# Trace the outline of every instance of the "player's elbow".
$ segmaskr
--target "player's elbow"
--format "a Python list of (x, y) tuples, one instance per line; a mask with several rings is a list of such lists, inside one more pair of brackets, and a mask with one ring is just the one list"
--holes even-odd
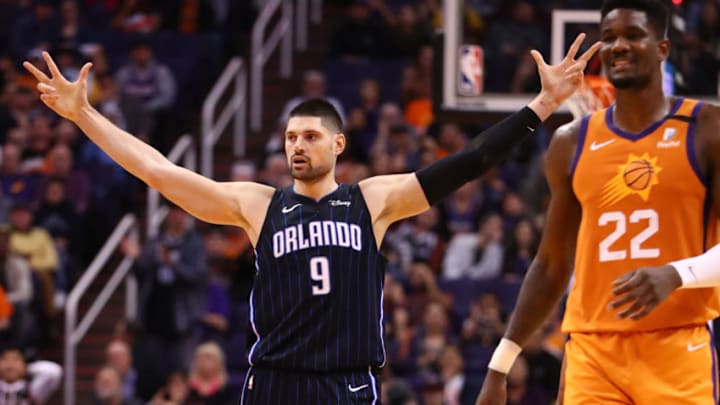
[(172, 181), (172, 170), (174, 165), (168, 162), (167, 163), (150, 161), (145, 163), (142, 168), (142, 172), (139, 177), (145, 181), (148, 185), (150, 187), (162, 192), (164, 188)]

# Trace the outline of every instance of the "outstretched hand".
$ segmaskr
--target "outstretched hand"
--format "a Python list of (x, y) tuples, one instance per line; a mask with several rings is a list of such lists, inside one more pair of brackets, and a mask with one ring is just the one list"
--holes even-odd
[(602, 45), (599, 41), (595, 43), (577, 59), (575, 58), (586, 36), (583, 32), (577, 36), (577, 37), (569, 49), (564, 59), (559, 63), (555, 65), (548, 65), (541, 54), (536, 50), (532, 50), (531, 54), (537, 64), (542, 86), (542, 91), (557, 107), (561, 104), (582, 86), (584, 78), (584, 71), (589, 61)]
[(78, 79), (74, 82), (68, 81), (61, 73), (51, 56), (47, 52), (43, 52), (42, 55), (50, 71), (51, 77), (48, 77), (45, 73), (29, 62), (25, 61), (22, 65), (38, 80), (37, 89), (41, 92), (40, 97), (44, 104), (61, 116), (70, 120), (74, 121), (83, 107), (89, 105), (87, 98), (87, 77), (92, 64), (87, 62), (82, 68)]

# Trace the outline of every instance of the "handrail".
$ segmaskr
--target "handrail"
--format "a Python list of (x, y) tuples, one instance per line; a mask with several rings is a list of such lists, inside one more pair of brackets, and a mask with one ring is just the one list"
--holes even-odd
[[(213, 150), (218, 140), (234, 117), (234, 138), (233, 145), (235, 157), (242, 157), (245, 153), (246, 129), (245, 124), (247, 97), (247, 75), (244, 61), (239, 57), (234, 57), (228, 64), (206, 98), (203, 104), (202, 115), (201, 168), (201, 174), (206, 177), (213, 178)], [(216, 120), (215, 116), (216, 110), (221, 97), (234, 82), (234, 89), (228, 102)]]
[(312, 0), (311, 20), (314, 24), (318, 24), (322, 22), (322, 0)]
[(123, 239), (130, 234), (137, 233), (136, 218), (133, 214), (126, 214), (120, 221), (93, 261), (82, 275), (68, 296), (65, 311), (64, 374), (64, 394), (65, 404), (75, 404), (76, 347), (97, 317), (104, 306), (123, 280), (127, 280), (126, 291), (128, 300), (126, 300), (126, 314), (131, 315), (129, 319), (134, 319), (135, 315), (137, 291), (137, 284), (132, 276), (127, 277), (134, 260), (127, 257), (117, 266), (110, 278), (77, 326), (78, 308), (80, 300), (109, 260)]
[[(149, 187), (147, 198), (147, 208), (146, 229), (147, 237), (150, 238), (157, 236), (160, 225), (166, 216), (168, 211), (167, 206), (160, 206), (160, 195), (158, 191)], [(197, 166), (196, 153), (191, 135), (186, 134), (181, 136), (168, 154), (167, 159), (174, 163), (179, 162), (181, 158), (184, 158), (184, 167), (195, 172)]]
[[(282, 47), (280, 55), (280, 75), (285, 78), (290, 77), (292, 70), (292, 22), (293, 7), (292, 0), (269, 0), (262, 9), (253, 28), (251, 43), (251, 109), (250, 126), (253, 131), (261, 130), (262, 120), (262, 103), (263, 69), (278, 44), (282, 41)], [(282, 5), (282, 13), (278, 24), (265, 41), (263, 37), (268, 23)]]
[(300, 51), (305, 51), (307, 48), (308, 26), (308, 0), (297, 0), (296, 13), (297, 18), (296, 23), (296, 49)]
[[(250, 68), (252, 81), (250, 87), (251, 110), (250, 115), (250, 128), (254, 131), (260, 130), (262, 125), (263, 98), (262, 94), (263, 80), (263, 69), (272, 53), (282, 40), (282, 45), (280, 65), (280, 73), (282, 77), (287, 78), (292, 74), (292, 46), (293, 4), (292, 0), (267, 0), (253, 28), (251, 43), (251, 57)], [(307, 50), (308, 32), (308, 16), (314, 24), (319, 24), (322, 20), (322, 0), (298, 0), (295, 9), (297, 16), (295, 23), (296, 49), (302, 51)], [(264, 41), (263, 36), (269, 22), (282, 5), (282, 12), (279, 22), (268, 38)]]

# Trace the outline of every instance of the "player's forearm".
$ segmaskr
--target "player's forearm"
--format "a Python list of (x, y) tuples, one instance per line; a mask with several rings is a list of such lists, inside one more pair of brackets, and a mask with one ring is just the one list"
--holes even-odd
[[(489, 169), (500, 163), (509, 156), (513, 149), (534, 132), (536, 128), (542, 121), (541, 117), (536, 114), (532, 108), (529, 106), (517, 112), (473, 138), (463, 150), (442, 159), (416, 172), (417, 178), (422, 188), (427, 200), (431, 205), (437, 203), (464, 184), (482, 175)], [(541, 113), (546, 114), (545, 107), (536, 106)], [(538, 101), (534, 104), (542, 105)]]
[(81, 109), (75, 121), (79, 128), (96, 144), (116, 162), (127, 171), (149, 184), (152, 182), (152, 169), (155, 164), (162, 164), (167, 162), (164, 156), (158, 151), (149, 145), (141, 141), (134, 136), (120, 129), (114, 125), (91, 106)]
[[(525, 345), (534, 332), (542, 325), (555, 308), (566, 289), (569, 279), (570, 273), (569, 269), (552, 269), (536, 260), (532, 264), (522, 285), (516, 306), (508, 325), (505, 337), (521, 346)], [(563, 263), (557, 266), (565, 266)]]

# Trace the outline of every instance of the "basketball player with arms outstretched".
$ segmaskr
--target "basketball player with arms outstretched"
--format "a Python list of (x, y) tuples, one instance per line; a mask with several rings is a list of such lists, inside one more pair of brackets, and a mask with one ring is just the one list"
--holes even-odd
[(415, 173), (373, 177), (354, 185), (336, 184), (334, 171), (336, 160), (347, 144), (338, 112), (326, 101), (310, 100), (298, 105), (290, 114), (285, 134), (285, 151), (295, 184), (282, 190), (250, 182), (218, 183), (171, 163), (156, 150), (113, 125), (89, 105), (86, 96), (86, 79), (91, 64), (84, 65), (77, 82), (66, 82), (48, 53), (42, 54), (51, 72), (50, 78), (27, 61), (24, 65), (37, 79), (42, 101), (57, 113), (75, 122), (91, 139), (124, 168), (203, 221), (244, 227), (255, 249), (257, 273), (250, 301), (250, 320), (257, 339), (249, 353), (250, 368), (244, 384), (241, 404), (376, 404), (380, 392), (374, 375), (385, 359), (382, 337), (382, 293), (385, 263), (378, 250), (386, 230), (393, 222), (421, 213), (465, 183), (477, 177), (506, 156), (582, 84), (584, 67), (600, 45), (596, 44), (578, 58), (574, 58), (585, 36), (580, 34), (561, 63), (549, 67), (537, 51), (531, 52), (539, 67), (543, 90), (526, 107), (473, 139), (466, 148)]
[(671, 51), (667, 35), (669, 12), (661, 0), (606, 0), (602, 6), (600, 57), (607, 77), (616, 89), (616, 104), (558, 129), (548, 150), (546, 165), (551, 198), (539, 251), (527, 274), (506, 333), (493, 356), (477, 404), (482, 405), (505, 404), (505, 377), (521, 348), (551, 312), (567, 288), (574, 267), (574, 275), (562, 327), (570, 335), (565, 347), (563, 378), (559, 402), (565, 405), (590, 404), (658, 405), (663, 404), (717, 404), (717, 370), (709, 321), (717, 317), (720, 309), (718, 290), (711, 288), (677, 290), (645, 318), (640, 312), (644, 309), (613, 298), (614, 280), (628, 271), (645, 266), (655, 266), (698, 254), (718, 242), (717, 215), (720, 211), (720, 109), (694, 100), (664, 96), (661, 65)]

